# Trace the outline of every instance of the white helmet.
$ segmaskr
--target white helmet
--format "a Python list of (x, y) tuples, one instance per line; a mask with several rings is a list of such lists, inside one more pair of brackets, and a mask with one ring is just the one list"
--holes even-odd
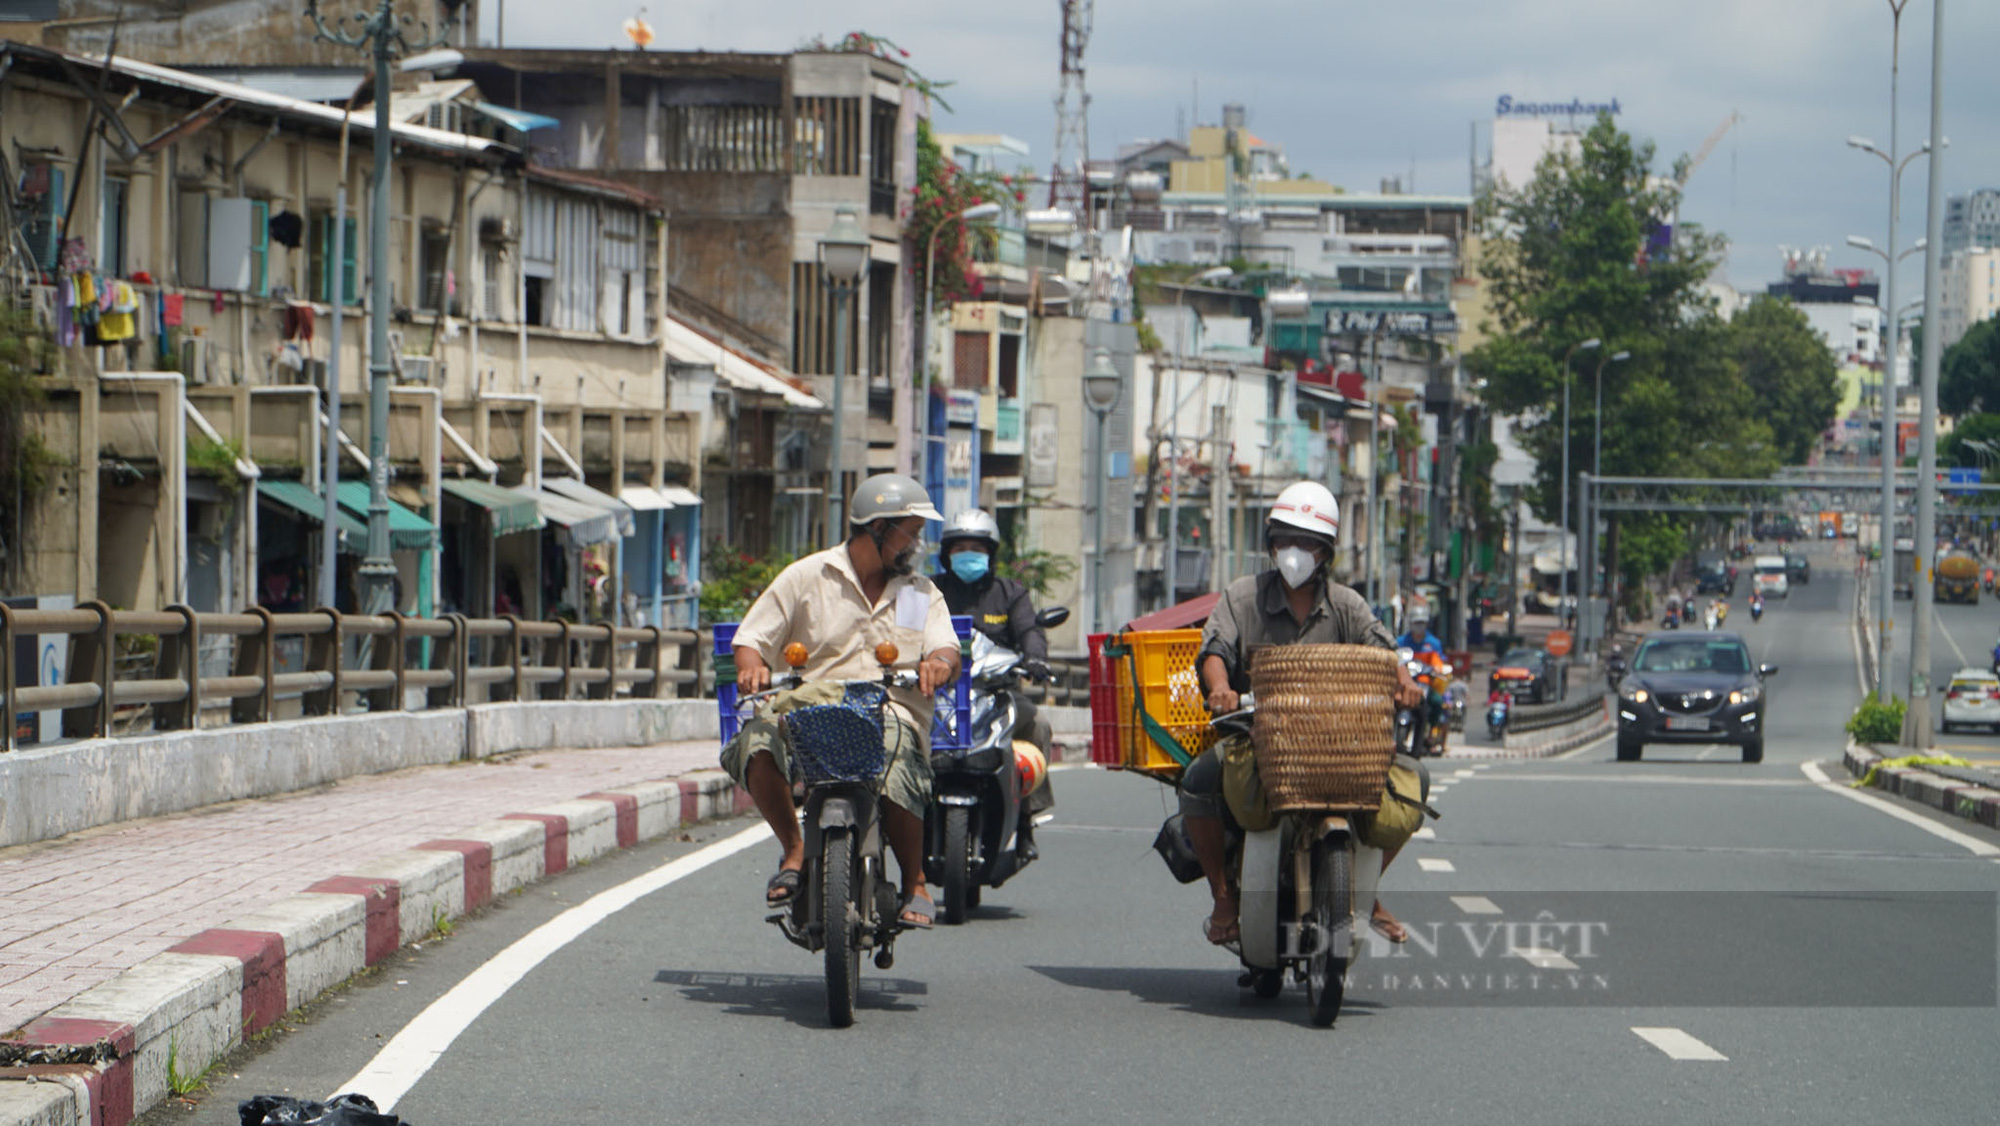
[(947, 555), (955, 542), (970, 540), (982, 544), (990, 556), (998, 551), (1000, 543), (998, 523), (992, 515), (979, 508), (972, 508), (958, 513), (946, 524), (940, 537), (940, 550)]
[(1337, 543), (1340, 521), (1337, 501), (1325, 486), (1312, 481), (1301, 481), (1286, 487), (1276, 498), (1267, 518), (1265, 539), (1268, 547), (1271, 536), (1282, 527), (1314, 535), (1325, 540), (1330, 550)]
[(1429, 625), (1430, 617), (1430, 609), (1426, 603), (1418, 603), (1410, 609), (1408, 616), (1409, 624), (1412, 628)]

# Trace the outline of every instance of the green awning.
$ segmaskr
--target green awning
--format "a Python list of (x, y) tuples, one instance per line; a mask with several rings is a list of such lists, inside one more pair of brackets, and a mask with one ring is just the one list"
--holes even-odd
[(537, 530), (545, 525), (535, 499), (481, 480), (448, 478), (440, 482), (444, 492), (488, 511), (495, 537), (522, 532)]
[[(411, 510), (385, 497), (388, 509), (391, 550), (429, 550), (436, 544), (436, 530), (430, 522)], [(363, 481), (344, 480), (339, 483), (337, 495), (341, 507), (360, 518), (365, 529), (370, 503), (370, 485)]]
[[(294, 511), (299, 517), (317, 525), (323, 523), (324, 511), (323, 495), (297, 481), (276, 479), (266, 477), (256, 483), (256, 494)], [(349, 553), (361, 551), (365, 546), (366, 528), (364, 523), (355, 519), (344, 510), (337, 510), (336, 515), (340, 550)]]

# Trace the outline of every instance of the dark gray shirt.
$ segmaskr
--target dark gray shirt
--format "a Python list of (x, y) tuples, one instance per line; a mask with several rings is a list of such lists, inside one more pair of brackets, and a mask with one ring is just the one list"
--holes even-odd
[(1247, 691), (1249, 655), (1254, 646), (1303, 643), (1318, 644), (1358, 644), (1393, 650), (1395, 641), (1385, 626), (1373, 616), (1361, 595), (1350, 587), (1323, 579), (1320, 594), (1304, 623), (1293, 617), (1281, 574), (1274, 569), (1232, 581), (1209, 616), (1196, 662), (1197, 671), (1211, 653), (1223, 658), (1233, 689)]

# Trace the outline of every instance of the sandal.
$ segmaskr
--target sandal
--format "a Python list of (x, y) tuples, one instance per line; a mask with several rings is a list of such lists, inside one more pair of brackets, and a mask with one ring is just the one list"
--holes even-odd
[(1226, 946), (1240, 941), (1240, 924), (1235, 919), (1218, 926), (1214, 917), (1211, 915), (1203, 917), (1202, 928), (1205, 939), (1211, 944), (1217, 946)]
[(781, 869), (767, 882), (767, 907), (778, 907), (790, 903), (800, 890), (801, 876), (799, 869)]
[(926, 930), (932, 929), (935, 921), (937, 910), (934, 902), (927, 892), (914, 893), (904, 901), (903, 908), (898, 920), (901, 925), (908, 928)]
[(1370, 924), (1371, 928), (1391, 943), (1398, 944), (1407, 943), (1409, 936), (1407, 930), (1400, 922), (1389, 916), (1377, 915), (1371, 917)]

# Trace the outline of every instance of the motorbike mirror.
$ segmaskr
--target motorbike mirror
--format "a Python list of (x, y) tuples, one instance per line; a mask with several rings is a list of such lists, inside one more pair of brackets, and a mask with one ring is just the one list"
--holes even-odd
[(1759, 676), (1766, 676), (1776, 675), (1780, 670), (1779, 666), (1772, 664), (1763, 664), (1759, 666)]
[(797, 669), (803, 667), (808, 661), (809, 653), (806, 646), (799, 642), (794, 642), (787, 645), (783, 652), (783, 657), (790, 668)]
[(1070, 613), (1069, 608), (1062, 606), (1050, 606), (1039, 612), (1036, 616), (1036, 623), (1044, 628), (1053, 628), (1059, 626), (1068, 620)]
[(894, 644), (887, 641), (878, 645), (875, 650), (875, 657), (879, 664), (886, 667), (895, 665), (900, 655), (899, 648)]

